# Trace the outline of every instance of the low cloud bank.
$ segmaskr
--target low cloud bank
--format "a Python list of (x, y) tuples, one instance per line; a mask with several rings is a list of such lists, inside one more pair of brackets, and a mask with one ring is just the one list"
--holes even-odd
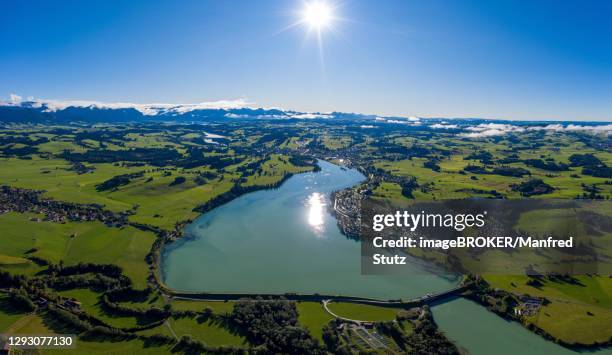
[(406, 118), (398, 117), (381, 117), (379, 116), (375, 118), (375, 120), (380, 122), (396, 124), (406, 124), (410, 125), (417, 126), (421, 124), (421, 120), (420, 118), (415, 116), (411, 116)]
[(459, 126), (455, 124), (437, 123), (432, 125), (431, 125), (428, 127), (435, 129), (455, 129), (459, 127)]
[(28, 98), (24, 99), (20, 96), (15, 94), (11, 94), (8, 101), (4, 101), (0, 102), (0, 106), (22, 106), (27, 105), (34, 108), (44, 108), (43, 112), (54, 112), (63, 110), (69, 107), (109, 109), (134, 109), (140, 112), (144, 115), (156, 115), (162, 113), (173, 113), (182, 114), (196, 110), (209, 109), (237, 109), (250, 107), (253, 103), (249, 102), (242, 98), (234, 100), (223, 100), (190, 104), (174, 104), (160, 103), (146, 104), (124, 103), (106, 103), (97, 101), (77, 100), (59, 100)]
[(579, 131), (588, 133), (599, 134), (612, 135), (612, 124), (602, 125), (584, 125), (570, 124), (566, 125), (558, 124), (551, 124), (544, 126), (517, 126), (509, 124), (488, 123), (464, 128), (470, 133), (463, 133), (458, 136), (469, 138), (478, 138), (504, 135), (510, 133), (518, 133), (528, 131), (538, 131), (542, 130), (547, 131), (558, 132)]

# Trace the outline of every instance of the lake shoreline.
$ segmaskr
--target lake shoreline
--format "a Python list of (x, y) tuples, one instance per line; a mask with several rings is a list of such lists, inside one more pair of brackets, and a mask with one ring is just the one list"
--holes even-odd
[[(274, 246), (272, 250), (287, 250), (282, 253), (283, 258), (288, 258), (288, 255), (296, 252), (295, 248), (299, 249), (301, 244), (306, 243), (317, 243), (310, 240), (312, 238), (317, 239), (323, 237), (323, 240), (329, 240), (330, 245), (345, 245), (341, 243), (351, 242), (349, 249), (334, 247), (330, 251), (326, 251), (327, 258), (324, 264), (332, 262), (335, 258), (337, 251), (341, 251), (341, 258), (347, 261), (341, 262), (339, 269), (331, 266), (318, 266), (316, 275), (323, 275), (319, 272), (328, 272), (323, 270), (345, 273), (351, 268), (352, 277), (344, 278), (345, 282), (337, 286), (337, 283), (331, 283), (326, 280), (324, 283), (320, 283), (315, 279), (311, 279), (305, 284), (299, 287), (290, 286), (295, 284), (291, 277), (287, 279), (286, 274), (294, 271), (285, 271), (281, 272), (285, 278), (281, 280), (277, 280), (279, 283), (270, 288), (265, 287), (262, 283), (259, 287), (237, 286), (228, 279), (223, 281), (220, 285), (226, 285), (231, 287), (219, 286), (213, 286), (214, 291), (209, 288), (211, 282), (206, 282), (207, 286), (205, 290), (200, 289), (191, 282), (186, 283), (188, 278), (205, 279), (211, 280), (212, 279), (218, 280), (221, 276), (214, 272), (205, 276), (195, 271), (193, 272), (186, 270), (176, 277), (182, 278), (181, 284), (187, 286), (186, 288), (180, 287), (173, 283), (168, 284), (167, 264), (168, 260), (184, 263), (176, 260), (179, 256), (174, 256), (173, 259), (167, 259), (169, 251), (173, 252), (179, 249), (183, 248), (184, 243), (195, 243), (200, 244), (199, 248), (203, 248), (201, 244), (209, 242), (211, 238), (218, 244), (218, 232), (211, 237), (211, 230), (204, 231), (202, 228), (208, 229), (211, 222), (218, 229), (220, 223), (224, 229), (230, 228), (232, 232), (223, 232), (227, 235), (233, 235), (240, 236), (243, 232), (235, 229), (231, 229), (231, 225), (243, 223), (251, 223), (261, 219), (261, 215), (245, 217), (238, 217), (246, 214), (253, 213), (248, 211), (252, 209), (252, 204), (261, 199), (268, 200), (268, 192), (265, 197), (261, 195), (253, 195), (245, 200), (242, 194), (240, 202), (232, 202), (232, 206), (237, 206), (245, 204), (251, 204), (247, 210), (233, 211), (225, 210), (227, 204), (220, 204), (221, 210), (215, 209), (208, 212), (213, 214), (208, 217), (202, 217), (207, 214), (200, 215), (190, 226), (183, 229), (184, 235), (176, 240), (181, 240), (181, 246), (171, 243), (165, 243), (164, 247), (160, 248), (160, 258), (158, 259), (159, 271), (157, 278), (158, 284), (170, 293), (183, 292), (194, 292), (206, 294), (225, 293), (231, 293), (247, 294), (255, 296), (263, 294), (270, 295), (281, 296), (289, 294), (325, 294), (334, 296), (341, 295), (349, 297), (374, 298), (381, 301), (404, 299), (404, 300), (417, 298), (429, 292), (433, 289), (434, 293), (446, 290), (455, 287), (457, 284), (455, 277), (452, 281), (443, 278), (439, 278), (439, 275), (432, 275), (432, 282), (427, 276), (423, 276), (414, 284), (419, 286), (415, 288), (406, 286), (399, 281), (395, 282), (395, 286), (388, 288), (393, 277), (388, 277), (383, 280), (379, 279), (364, 278), (359, 271), (359, 264), (349, 260), (359, 254), (358, 250), (359, 246), (355, 241), (348, 238), (343, 234), (337, 224), (338, 221), (334, 213), (330, 213), (329, 208), (324, 208), (325, 213), (326, 227), (330, 230), (324, 233), (333, 233), (328, 236), (302, 236), (301, 239), (292, 242), (283, 240), (282, 245)], [(324, 166), (323, 172), (300, 174), (292, 175), (299, 180), (284, 179), (282, 186), (276, 186), (274, 190), (278, 187), (285, 190), (278, 193), (272, 193), (275, 199), (280, 199), (286, 203), (296, 204), (297, 203), (309, 203), (305, 200), (304, 193), (310, 194), (308, 191), (319, 191), (323, 188), (322, 196), (325, 196), (326, 205), (329, 205), (329, 197), (333, 192), (346, 189), (362, 183), (367, 179), (358, 169), (348, 169), (320, 159), (317, 164)], [(304, 227), (303, 212), (299, 212), (299, 214), (288, 218), (270, 217), (271, 218), (278, 218), (267, 223), (271, 226), (290, 219), (298, 218), (302, 220), (291, 224), (289, 230), (277, 230), (266, 226), (268, 232), (264, 232), (261, 225), (257, 225), (259, 235), (286, 233), (292, 234)], [(216, 250), (215, 246), (206, 246), (200, 253), (196, 249), (191, 252), (183, 251), (180, 258), (185, 258), (185, 253), (192, 255), (198, 254), (197, 259), (208, 259), (208, 261), (195, 261), (195, 264), (191, 264), (195, 269), (218, 270), (225, 269), (225, 267), (219, 269), (219, 262), (212, 262), (210, 256), (204, 257), (207, 252), (203, 250)], [(235, 254), (234, 248), (238, 245), (240, 249), (241, 243), (229, 246), (224, 244), (224, 253), (228, 253)], [(242, 260), (247, 260), (247, 264), (260, 265), (260, 263), (253, 261), (251, 257), (247, 257), (249, 254), (243, 256)], [(209, 237), (202, 241), (197, 236), (198, 233), (206, 233)], [(365, 285), (372, 284), (379, 285), (379, 287), (360, 287), (364, 281)], [(234, 269), (233, 262), (228, 259), (227, 266)], [(286, 180), (292, 181), (289, 186), (285, 187)], [(296, 264), (291, 260), (287, 260), (288, 264), (284, 265)], [(360, 288), (363, 290), (359, 292), (349, 292)], [(284, 213), (284, 206), (278, 212)], [(264, 264), (269, 263), (269, 259), (265, 260)], [(299, 265), (291, 268), (297, 268), (301, 270)], [(401, 289), (406, 290), (403, 292), (396, 292)], [(316, 190), (308, 190), (310, 186)], [(226, 239), (221, 243), (229, 243)], [(277, 212), (270, 213), (273, 217)], [(270, 272), (275, 273), (274, 269), (270, 269)], [(237, 273), (233, 278), (240, 277)], [(234, 257), (234, 262), (242, 262), (235, 259)], [(296, 206), (290, 208), (304, 208)], [(198, 230), (193, 227), (199, 225)], [(310, 283), (316, 287), (309, 287)], [(234, 209), (237, 207), (229, 207), (229, 209)], [(395, 292), (389, 291), (396, 288)], [(193, 245), (187, 248), (193, 249)], [(310, 180), (310, 184), (305, 182)], [(318, 256), (318, 251), (314, 253)], [(176, 274), (176, 269), (172, 273)], [(251, 279), (248, 284), (252, 284)], [(448, 286), (443, 286), (448, 282)], [(370, 292), (377, 289), (379, 291)], [(297, 197), (297, 194), (303, 197)], [(236, 201), (235, 198), (230, 201)], [(233, 219), (239, 218), (239, 221)], [(203, 266), (203, 263), (209, 266)], [(239, 241), (243, 238), (239, 237)], [(427, 285), (431, 285), (430, 289)], [(257, 209), (261, 208), (259, 205)], [(168, 249), (167, 247), (173, 245)]]

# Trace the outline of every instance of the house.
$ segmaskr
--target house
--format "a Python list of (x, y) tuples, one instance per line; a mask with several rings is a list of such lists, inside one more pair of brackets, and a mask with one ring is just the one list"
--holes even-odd
[(38, 299), (34, 301), (34, 304), (39, 308), (46, 308), (48, 304), (48, 300), (42, 297), (39, 297)]
[(65, 308), (72, 309), (80, 309), (81, 307), (81, 302), (78, 301), (74, 299), (66, 299), (62, 304)]

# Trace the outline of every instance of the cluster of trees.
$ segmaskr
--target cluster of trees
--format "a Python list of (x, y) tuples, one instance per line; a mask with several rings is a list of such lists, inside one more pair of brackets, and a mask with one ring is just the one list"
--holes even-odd
[(516, 163), (521, 161), (519, 155), (515, 153), (512, 153), (506, 157), (499, 159), (498, 158), (498, 163), (503, 164), (507, 164)]
[(110, 290), (119, 287), (125, 286), (123, 281), (100, 274), (86, 274), (84, 275), (75, 275), (49, 278), (47, 281), (48, 286), (58, 290), (65, 290), (77, 288), (88, 288), (101, 291)]
[(526, 175), (531, 175), (530, 171), (526, 169), (518, 167), (502, 166), (495, 167), (490, 171), (483, 166), (473, 165), (469, 164), (462, 170), (466, 173), (481, 174), (492, 174), (504, 176), (517, 177), (522, 177)]
[(428, 306), (423, 306), (423, 314), (419, 319), (414, 322), (414, 329), (412, 333), (406, 337), (405, 342), (410, 345), (410, 352), (416, 354), (431, 354), (458, 355), (460, 354), (456, 346), (450, 341), (438, 330)]
[(293, 155), (289, 156), (289, 161), (292, 165), (302, 167), (304, 167), (316, 165), (316, 159), (312, 157), (303, 155)]
[(136, 335), (130, 329), (128, 331), (112, 327), (92, 317), (82, 314), (78, 315), (70, 311), (54, 305), (50, 304), (47, 309), (49, 316), (67, 325), (78, 333), (83, 339), (120, 340), (127, 340), (139, 338), (152, 343), (159, 344), (171, 343), (175, 339), (161, 335), (157, 335), (152, 337)]
[(559, 163), (556, 162), (552, 159), (548, 159), (545, 161), (541, 159), (526, 159), (522, 162), (528, 166), (529, 166), (545, 170), (558, 172), (559, 171), (569, 171), (569, 164)]
[(15, 156), (17, 157), (24, 158), (32, 154), (38, 153), (38, 148), (30, 146), (18, 147), (14, 147), (13, 146), (9, 147), (1, 148), (0, 151), (1, 155), (7, 157)]
[(468, 164), (466, 167), (464, 167), (463, 171), (467, 173), (480, 174), (486, 174), (490, 173), (486, 170), (486, 168), (482, 166)]
[[(174, 342), (173, 338), (163, 336), (150, 339), (146, 336), (139, 336), (133, 332), (145, 329), (153, 328), (162, 324), (171, 313), (170, 308), (166, 309), (153, 308), (147, 309), (130, 308), (111, 301), (110, 298), (122, 299), (131, 295), (141, 296), (150, 290), (135, 290), (113, 279), (100, 273), (91, 273), (95, 270), (105, 272), (110, 275), (114, 274), (112, 265), (81, 264), (66, 271), (70, 276), (56, 276), (60, 272), (55, 265), (50, 265), (55, 271), (48, 276), (32, 278), (12, 275), (6, 272), (0, 271), (0, 287), (10, 287), (8, 300), (13, 308), (25, 312), (30, 312), (36, 310), (36, 306), (33, 301), (43, 297), (47, 301), (45, 317), (48, 316), (68, 327), (84, 338), (95, 338), (124, 340), (139, 337), (148, 342), (152, 342), (157, 344)], [(120, 329), (111, 326), (99, 319), (80, 310), (71, 310), (62, 305), (63, 299), (54, 292), (65, 288), (69, 289), (78, 288), (89, 288), (105, 292), (102, 298), (102, 307), (111, 314), (117, 314), (125, 316), (135, 316), (142, 320), (143, 324), (132, 328)], [(100, 281), (109, 282), (112, 291), (95, 287)], [(121, 274), (120, 279), (126, 278)]]
[(342, 343), (338, 329), (341, 323), (341, 321), (337, 319), (334, 319), (324, 326), (322, 330), (322, 338), (325, 345), (329, 351), (335, 354), (351, 354), (350, 350)]
[(100, 192), (110, 190), (114, 190), (121, 186), (126, 185), (130, 183), (132, 179), (137, 178), (144, 176), (144, 172), (139, 172), (135, 173), (125, 174), (115, 176), (97, 185), (96, 186), (96, 190)]
[(101, 304), (107, 313), (115, 314), (121, 316), (131, 316), (140, 318), (141, 320), (145, 320), (146, 325), (139, 327), (139, 329), (144, 329), (153, 327), (164, 321), (166, 319), (172, 314), (170, 305), (164, 308), (153, 307), (144, 309), (142, 308), (127, 307), (119, 303), (113, 302), (109, 299), (109, 295), (104, 294), (101, 299)]
[(268, 300), (256, 299), (258, 300), (241, 300), (236, 303), (230, 316), (231, 321), (244, 331), (251, 343), (257, 346), (257, 352), (276, 354), (287, 354), (291, 353), (310, 354), (324, 354), (323, 349), (307, 330), (298, 326), (298, 314), (295, 302), (282, 299)]
[(612, 167), (608, 167), (605, 163), (598, 158), (592, 154), (574, 154), (569, 157), (570, 162), (572, 167), (582, 167), (582, 172), (584, 175), (588, 175), (596, 177), (607, 178), (612, 178)]
[(412, 199), (414, 199), (413, 191), (419, 187), (416, 177), (411, 177), (403, 180), (400, 185), (401, 189), (401, 193), (404, 197)]
[(81, 153), (77, 153), (68, 151), (64, 151), (60, 156), (68, 161), (75, 162), (104, 163), (111, 163), (123, 161), (134, 162), (144, 162), (156, 166), (174, 165), (177, 161), (181, 159), (181, 154), (174, 149), (166, 148), (134, 148), (127, 150), (111, 150), (103, 149), (91, 150)]
[(55, 264), (50, 264), (44, 273), (51, 277), (46, 278), (47, 285), (59, 289), (86, 288), (98, 289), (104, 291), (116, 288), (127, 287), (131, 286), (131, 280), (122, 273), (122, 269), (118, 266), (111, 264), (104, 264), (82, 263), (70, 266), (64, 266), (60, 263), (59, 265)]
[(217, 178), (218, 176), (219, 175), (212, 171), (205, 171), (199, 173), (194, 180), (198, 185), (204, 185), (206, 182)]
[(430, 158), (430, 159), (424, 162), (423, 165), (426, 168), (428, 168), (435, 172), (440, 172), (441, 169), (439, 165), (438, 166), (438, 162), (436, 159)]
[(30, 312), (35, 310), (35, 305), (29, 297), (27, 292), (22, 288), (12, 288), (9, 293), (8, 299), (12, 306), (19, 310), (26, 312)]
[(73, 328), (81, 332), (90, 330), (93, 328), (92, 324), (87, 321), (82, 319), (78, 316), (66, 310), (53, 305), (48, 305), (48, 312), (53, 318), (58, 320), (63, 323), (68, 324)]
[(491, 173), (494, 174), (503, 176), (518, 177), (522, 177), (526, 175), (531, 175), (530, 171), (526, 169), (518, 167), (513, 167), (504, 166), (500, 167), (496, 167), (492, 169)]
[(511, 187), (514, 191), (518, 191), (522, 196), (527, 197), (538, 195), (546, 194), (550, 193), (554, 191), (553, 187), (547, 184), (541, 179), (533, 179), (517, 184), (511, 185)]
[(242, 159), (237, 157), (231, 156), (216, 155), (214, 156), (204, 156), (203, 153), (195, 153), (190, 154), (188, 158), (181, 159), (173, 162), (171, 164), (181, 168), (189, 169), (204, 166), (209, 166), (214, 169), (219, 170), (223, 169), (228, 166), (240, 163)]
[(57, 265), (53, 264), (49, 265), (48, 272), (50, 273), (54, 273), (60, 276), (65, 276), (78, 274), (95, 273), (118, 279), (125, 278), (122, 274), (122, 270), (119, 266), (112, 264), (79, 263), (74, 265), (69, 266)]
[(116, 288), (106, 293), (106, 295), (111, 302), (124, 302), (128, 301), (135, 302), (143, 302), (147, 300), (152, 291), (149, 287), (142, 289), (138, 290), (131, 287), (123, 287), (121, 288)]
[(8, 272), (0, 270), (0, 288), (5, 288), (18, 287), (24, 284), (25, 280), (26, 280), (24, 276), (20, 275), (14, 275)]
[(32, 139), (27, 135), (20, 135), (15, 132), (11, 132), (11, 134), (7, 134), (0, 137), (0, 146), (5, 146), (11, 144), (19, 144), (27, 146), (32, 146), (44, 143), (49, 142), (49, 139), (44, 137), (40, 137)]
[(487, 151), (478, 151), (480, 152), (476, 152), (472, 153), (464, 158), (464, 160), (479, 160), (481, 163), (486, 164), (492, 164), (493, 162), (493, 154)]
[(168, 185), (170, 186), (174, 186), (182, 184), (186, 182), (186, 178), (182, 176), (178, 176)]
[[(44, 143), (49, 142), (48, 138), (43, 137), (32, 139), (27, 136), (15, 134), (8, 134), (0, 137), (0, 148), (0, 155), (7, 156), (15, 156), (23, 158), (31, 154), (38, 153), (38, 148), (35, 147), (36, 145)], [(18, 144), (18, 148), (14, 146)]]
[(600, 199), (600, 200), (605, 198), (603, 195), (599, 194), (601, 190), (597, 185), (593, 184), (590, 185), (582, 183), (581, 185), (584, 192), (583, 192), (582, 196), (577, 196), (578, 198), (591, 199)]

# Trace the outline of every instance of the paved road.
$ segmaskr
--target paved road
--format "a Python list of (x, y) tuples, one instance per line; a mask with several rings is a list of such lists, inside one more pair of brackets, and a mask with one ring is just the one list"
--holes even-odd
[(365, 321), (353, 319), (342, 317), (334, 313), (328, 308), (328, 304), (332, 302), (332, 300), (324, 300), (323, 302), (323, 306), (326, 312), (338, 319), (344, 320), (345, 321), (352, 322), (358, 324), (365, 322)]

